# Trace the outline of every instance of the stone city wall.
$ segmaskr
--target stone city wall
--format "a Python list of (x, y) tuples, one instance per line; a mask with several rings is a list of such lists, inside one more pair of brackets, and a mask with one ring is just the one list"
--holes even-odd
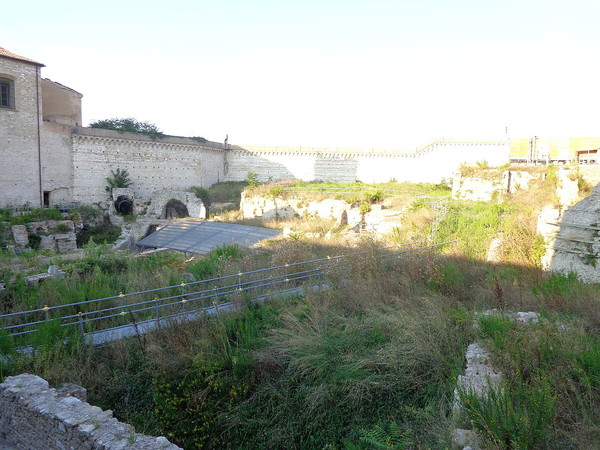
[(499, 165), (508, 162), (508, 146), (506, 142), (495, 141), (485, 142), (463, 142), (441, 141), (430, 144), (414, 153), (404, 153), (384, 151), (331, 150), (319, 149), (282, 149), (263, 147), (237, 147), (227, 152), (226, 169), (226, 179), (233, 181), (245, 179), (248, 172), (253, 171), (257, 173), (260, 181), (291, 179), (332, 181), (333, 182), (352, 182), (357, 180), (370, 183), (375, 182), (386, 182), (392, 180), (418, 182), (439, 182), (443, 179), (450, 179), (461, 164), (485, 160), (491, 165)]
[(67, 393), (62, 393), (49, 387), (48, 382), (34, 375), (22, 374), (17, 376), (9, 377), (0, 385), (0, 438), (4, 439), (16, 448), (81, 449), (119, 449), (123, 448), (140, 449), (180, 449), (176, 446), (163, 437), (152, 437), (136, 433), (132, 426), (121, 422), (114, 418), (111, 411), (105, 411)]
[(105, 179), (111, 176), (111, 170), (127, 169), (136, 198), (147, 199), (157, 190), (186, 190), (193, 186), (209, 187), (213, 184), (223, 180), (225, 167), (224, 151), (218, 143), (200, 143), (190, 138), (164, 137), (99, 129), (79, 128), (73, 136), (73, 200), (88, 203), (107, 199)]

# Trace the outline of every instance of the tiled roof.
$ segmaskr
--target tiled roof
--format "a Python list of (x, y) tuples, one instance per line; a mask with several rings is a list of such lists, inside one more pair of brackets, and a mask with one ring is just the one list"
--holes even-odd
[(1, 47), (0, 48), (0, 57), (4, 57), (17, 60), (22, 61), (36, 65), (43, 67), (45, 65), (43, 64), (38, 62), (21, 56), (15, 54)]

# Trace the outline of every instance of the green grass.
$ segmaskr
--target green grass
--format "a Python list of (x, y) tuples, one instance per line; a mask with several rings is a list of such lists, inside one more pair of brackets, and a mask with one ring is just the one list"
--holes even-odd
[[(179, 284), (182, 279), (202, 279), (323, 256), (363, 251), (361, 258), (350, 258), (350, 266), (327, 274), (329, 288), (286, 299), (274, 299), (263, 306), (249, 305), (241, 294), (234, 299), (240, 309), (235, 314), (184, 324), (95, 349), (82, 345), (76, 338), (68, 348), (50, 344), (65, 339), (52, 321), (41, 336), (48, 342), (43, 358), (18, 357), (0, 369), (2, 376), (26, 371), (45, 377), (52, 383), (71, 381), (88, 387), (91, 402), (114, 411), (116, 416), (146, 433), (165, 435), (185, 448), (449, 448), (455, 378), (464, 371), (464, 354), (469, 344), (478, 338), (492, 353), (492, 364), (503, 373), (503, 389), (482, 400), (465, 391), (462, 395), (467, 404), (464, 421), (480, 431), (488, 448), (600, 448), (600, 286), (582, 284), (575, 275), (544, 275), (534, 261), (535, 228), (531, 216), (552, 197), (543, 193), (529, 198), (507, 196), (502, 203), (451, 202), (446, 219), (441, 223), (438, 241), (461, 238), (457, 251), (442, 254), (427, 252), (381, 261), (373, 256), (380, 243), (364, 239), (351, 248), (325, 241), (285, 240), (270, 242), (261, 249), (242, 253), (235, 247), (225, 247), (193, 262), (169, 253), (136, 260), (103, 248), (87, 248), (83, 260), (66, 264), (69, 274), (65, 280), (51, 280), (39, 290), (26, 287), (22, 279), (9, 271), (8, 295), (1, 298), (7, 308), (108, 295), (150, 287)], [(519, 325), (501, 316), (477, 316), (479, 312), (493, 308), (508, 311), (537, 310), (543, 319), (539, 324)], [(427, 233), (431, 218), (425, 205), (415, 205), (403, 225), (416, 233)], [(504, 264), (484, 262), (489, 242), (500, 230), (505, 236)], [(430, 194), (449, 191), (444, 186), (408, 186)], [(366, 193), (402, 188), (400, 183), (385, 183)], [(332, 184), (339, 187), (355, 187), (362, 201), (363, 184)], [(0, 334), (0, 346), (11, 352), (11, 342)], [(27, 265), (36, 265), (36, 253), (27, 254)], [(477, 317), (478, 331), (473, 330), (473, 317)]]
[(208, 190), (208, 196), (212, 202), (213, 201), (235, 202), (239, 203), (241, 197), (241, 193), (246, 186), (246, 181), (228, 181), (226, 182), (222, 182), (212, 185)]
[(437, 235), (436, 240), (442, 242), (458, 238), (458, 246), (467, 258), (484, 259), (492, 239), (500, 228), (502, 216), (510, 211), (506, 204), (497, 204), (482, 202), (453, 201), (448, 207), (447, 214), (440, 225)]

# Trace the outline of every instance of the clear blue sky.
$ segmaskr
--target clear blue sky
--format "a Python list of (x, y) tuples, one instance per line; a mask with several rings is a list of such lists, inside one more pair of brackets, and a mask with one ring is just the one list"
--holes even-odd
[(44, 63), (43, 75), (83, 93), (84, 123), (97, 119), (128, 116), (152, 122), (168, 134), (200, 136), (220, 142), (228, 132), (231, 143), (325, 146), (409, 148), (435, 137), (465, 137), (504, 136), (506, 126), (511, 136), (600, 135), (598, 106), (600, 102), (599, 69), (600, 34), (597, 29), (600, 2), (584, 0), (557, 1), (499, 0), (293, 1), (112, 1), (92, 2), (62, 0), (11, 2), (3, 5), (0, 29), (0, 47)]

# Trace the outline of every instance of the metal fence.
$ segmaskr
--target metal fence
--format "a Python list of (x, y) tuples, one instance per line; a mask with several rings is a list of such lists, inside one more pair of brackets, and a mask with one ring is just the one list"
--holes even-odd
[[(305, 288), (321, 288), (324, 284), (323, 277), (333, 270), (373, 256), (369, 251), (346, 255), (334, 256), (244, 272), (210, 279), (130, 293), (120, 293), (114, 296), (23, 311), (0, 315), (0, 319), (4, 332), (14, 339), (16, 346), (25, 347), (31, 343), (31, 337), (49, 322), (56, 321), (62, 326), (75, 328), (93, 344), (100, 344), (127, 336), (145, 332), (173, 321), (187, 321), (204, 316), (228, 312), (244, 301), (259, 301), (276, 294), (294, 293), (301, 294)], [(386, 258), (429, 249), (447, 244), (453, 241), (427, 245), (424, 240), (383, 248), (377, 251), (377, 258)]]

